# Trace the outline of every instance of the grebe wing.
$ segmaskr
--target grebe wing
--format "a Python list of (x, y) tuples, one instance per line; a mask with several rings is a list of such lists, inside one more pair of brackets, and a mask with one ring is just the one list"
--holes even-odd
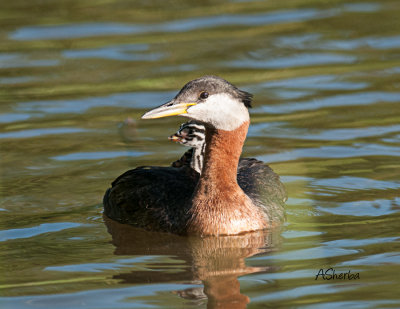
[(127, 223), (135, 226), (153, 230), (166, 231), (179, 233), (178, 229), (185, 221), (188, 205), (198, 179), (198, 175), (189, 167), (176, 168), (170, 167), (143, 166), (128, 171), (121, 175), (112, 183), (112, 187), (107, 190), (103, 199), (104, 209), (104, 215), (121, 223)]
[(286, 190), (280, 180), (279, 176), (267, 165), (265, 163), (254, 158), (241, 158), (238, 165), (238, 172), (237, 179), (239, 185), (255, 204), (260, 207), (267, 216), (272, 222), (283, 221), (285, 217), (284, 205), (287, 198)]

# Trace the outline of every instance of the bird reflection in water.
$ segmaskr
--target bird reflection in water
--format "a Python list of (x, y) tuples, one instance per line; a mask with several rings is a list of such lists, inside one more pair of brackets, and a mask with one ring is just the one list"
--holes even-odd
[[(118, 279), (125, 283), (131, 284), (144, 283), (158, 283), (179, 282), (191, 284), (201, 284), (205, 287), (193, 288), (173, 292), (181, 297), (196, 302), (203, 302), (207, 298), (207, 308), (245, 308), (250, 301), (249, 297), (241, 293), (238, 277), (257, 272), (269, 272), (275, 268), (271, 265), (260, 267), (246, 266), (245, 258), (260, 254), (265, 254), (271, 251), (276, 251), (279, 244), (279, 230), (275, 229), (258, 231), (239, 235), (212, 237), (187, 236), (185, 237), (172, 234), (147, 231), (129, 225), (121, 224), (104, 216), (105, 223), (112, 238), (112, 242), (115, 247), (115, 255), (171, 256), (180, 261), (184, 261), (188, 267), (183, 267), (179, 264), (179, 272), (137, 270), (126, 273), (115, 274), (114, 279)], [(156, 268), (160, 269), (161, 264), (157, 264)], [(168, 264), (169, 269), (172, 264)]]

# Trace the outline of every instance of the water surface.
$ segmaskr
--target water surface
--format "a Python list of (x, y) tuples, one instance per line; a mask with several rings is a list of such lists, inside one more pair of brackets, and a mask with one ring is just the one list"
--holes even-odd
[[(400, 24), (400, 6), (397, 0), (369, 1), (216, 1), (154, 2), (138, 1), (34, 1), (19, 0), (0, 3), (0, 133), (1, 153), (0, 256), (1, 264), (0, 291), (2, 308), (206, 308), (267, 308), (337, 308), (400, 308), (399, 286), (400, 258)], [(177, 117), (150, 121), (140, 120), (140, 114), (172, 98), (185, 82), (205, 74), (219, 75), (254, 94), (252, 121), (243, 155), (264, 160), (280, 175), (288, 191), (287, 220), (282, 229), (231, 237), (209, 238), (184, 237), (149, 232), (118, 224), (102, 217), (102, 196), (112, 180), (126, 170), (141, 165), (169, 165), (187, 149), (166, 140), (184, 120)], [(321, 269), (358, 275), (359, 279), (314, 280)]]

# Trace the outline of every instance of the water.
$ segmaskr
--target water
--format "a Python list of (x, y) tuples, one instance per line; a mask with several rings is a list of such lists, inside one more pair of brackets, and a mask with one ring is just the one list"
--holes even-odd
[[(400, 30), (400, 3), (395, 0), (373, 1), (217, 1), (212, 3), (195, 1), (31, 1), (3, 1), (0, 5), (0, 131), (1, 153), (0, 257), (1, 263), (0, 291), (2, 308), (202, 308), (206, 307), (237, 308), (293, 307), (300, 308), (400, 308), (399, 286), (400, 258)], [(187, 150), (166, 140), (184, 120), (178, 117), (149, 121), (139, 120), (142, 113), (170, 99), (185, 82), (205, 74), (219, 75), (256, 95), (251, 113), (252, 122), (243, 156), (265, 160), (280, 175), (288, 190), (287, 221), (282, 229), (233, 237), (199, 239), (147, 232), (102, 219), (102, 194), (113, 179), (124, 171), (139, 165), (168, 165)], [(317, 273), (330, 268), (339, 273), (358, 274), (359, 278), (325, 280)]]

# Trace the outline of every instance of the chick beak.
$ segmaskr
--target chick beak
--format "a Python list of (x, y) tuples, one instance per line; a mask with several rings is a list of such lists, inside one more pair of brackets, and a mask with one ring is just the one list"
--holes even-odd
[(160, 106), (145, 113), (141, 118), (144, 119), (153, 119), (171, 116), (178, 115), (186, 114), (187, 113), (187, 109), (191, 106), (196, 105), (196, 103), (174, 103), (174, 100), (171, 101)]
[(181, 138), (176, 134), (174, 134), (170, 136), (167, 138), (171, 141), (176, 142), (180, 142), (181, 140)]

